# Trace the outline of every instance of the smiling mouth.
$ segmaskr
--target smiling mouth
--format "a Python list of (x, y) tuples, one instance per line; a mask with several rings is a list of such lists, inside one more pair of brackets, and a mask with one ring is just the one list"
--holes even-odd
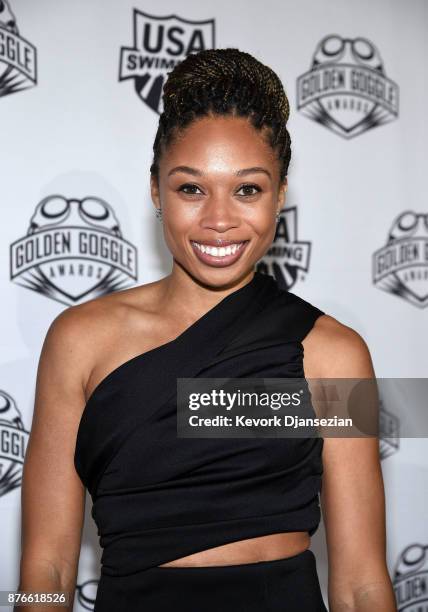
[(239, 241), (221, 241), (223, 240), (201, 242), (190, 240), (194, 251), (197, 256), (202, 262), (210, 265), (219, 266), (230, 265), (240, 258), (249, 240)]

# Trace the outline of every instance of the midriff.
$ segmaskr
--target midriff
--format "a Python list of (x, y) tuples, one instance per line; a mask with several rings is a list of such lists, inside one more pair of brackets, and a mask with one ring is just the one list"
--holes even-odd
[(194, 553), (158, 566), (159, 567), (193, 567), (231, 565), (268, 561), (280, 559), (296, 555), (310, 547), (310, 537), (308, 531), (288, 532), (272, 534), (238, 541)]

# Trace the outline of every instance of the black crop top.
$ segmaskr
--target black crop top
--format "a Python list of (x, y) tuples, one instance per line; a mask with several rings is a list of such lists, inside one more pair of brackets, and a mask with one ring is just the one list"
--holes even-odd
[(103, 379), (90, 396), (79, 423), (74, 460), (76, 470), (93, 499), (92, 516), (97, 526), (102, 550), (101, 575), (124, 576), (226, 543), (279, 532), (308, 531), (312, 536), (320, 522), (319, 494), (321, 490), (323, 438), (177, 438), (177, 377), (233, 377), (304, 378), (302, 341), (323, 311), (294, 294), (280, 288), (271, 276), (256, 271), (251, 281), (224, 298), (175, 339), (126, 361)]

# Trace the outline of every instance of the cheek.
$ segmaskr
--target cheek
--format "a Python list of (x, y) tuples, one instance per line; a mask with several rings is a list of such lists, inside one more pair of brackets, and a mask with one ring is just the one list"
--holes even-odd
[(195, 212), (186, 207), (182, 207), (178, 214), (177, 209), (172, 213), (170, 208), (164, 218), (164, 236), (167, 244), (172, 253), (178, 248), (182, 249), (183, 243), (188, 241), (188, 236), (191, 234), (195, 224)]
[(257, 215), (254, 215), (249, 223), (251, 225), (253, 237), (255, 237), (254, 252), (257, 258), (261, 257), (265, 253), (272, 243), (275, 236), (276, 228), (276, 224), (274, 220), (274, 213), (271, 208), (260, 211)]
[(265, 207), (256, 208), (250, 212), (246, 215), (246, 219), (247, 223), (251, 225), (254, 230), (258, 235), (262, 236), (266, 235), (266, 239), (270, 237), (271, 233), (275, 231), (275, 227), (273, 224), (273, 220), (274, 214), (271, 206), (263, 206)]
[(181, 205), (178, 202), (176, 205), (172, 206), (166, 211), (165, 222), (168, 228), (175, 232), (185, 231), (192, 227), (197, 221), (197, 216), (198, 214), (196, 209), (189, 206)]

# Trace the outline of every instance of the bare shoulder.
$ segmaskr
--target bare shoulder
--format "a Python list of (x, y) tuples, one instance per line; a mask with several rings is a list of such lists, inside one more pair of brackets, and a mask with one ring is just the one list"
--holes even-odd
[(131, 339), (134, 334), (138, 329), (150, 325), (150, 318), (151, 306), (158, 281), (156, 282), (94, 298), (84, 303), (66, 308), (52, 322), (47, 332), (43, 350), (49, 353), (53, 358), (60, 357), (63, 365), (70, 365), (79, 376), (84, 388), (95, 365), (103, 354), (110, 351), (125, 338)]
[(363, 337), (354, 329), (342, 323), (332, 316), (325, 314), (319, 317), (303, 342), (304, 350), (304, 367), (306, 376), (310, 378), (370, 378), (374, 376), (373, 366), (369, 349)]

